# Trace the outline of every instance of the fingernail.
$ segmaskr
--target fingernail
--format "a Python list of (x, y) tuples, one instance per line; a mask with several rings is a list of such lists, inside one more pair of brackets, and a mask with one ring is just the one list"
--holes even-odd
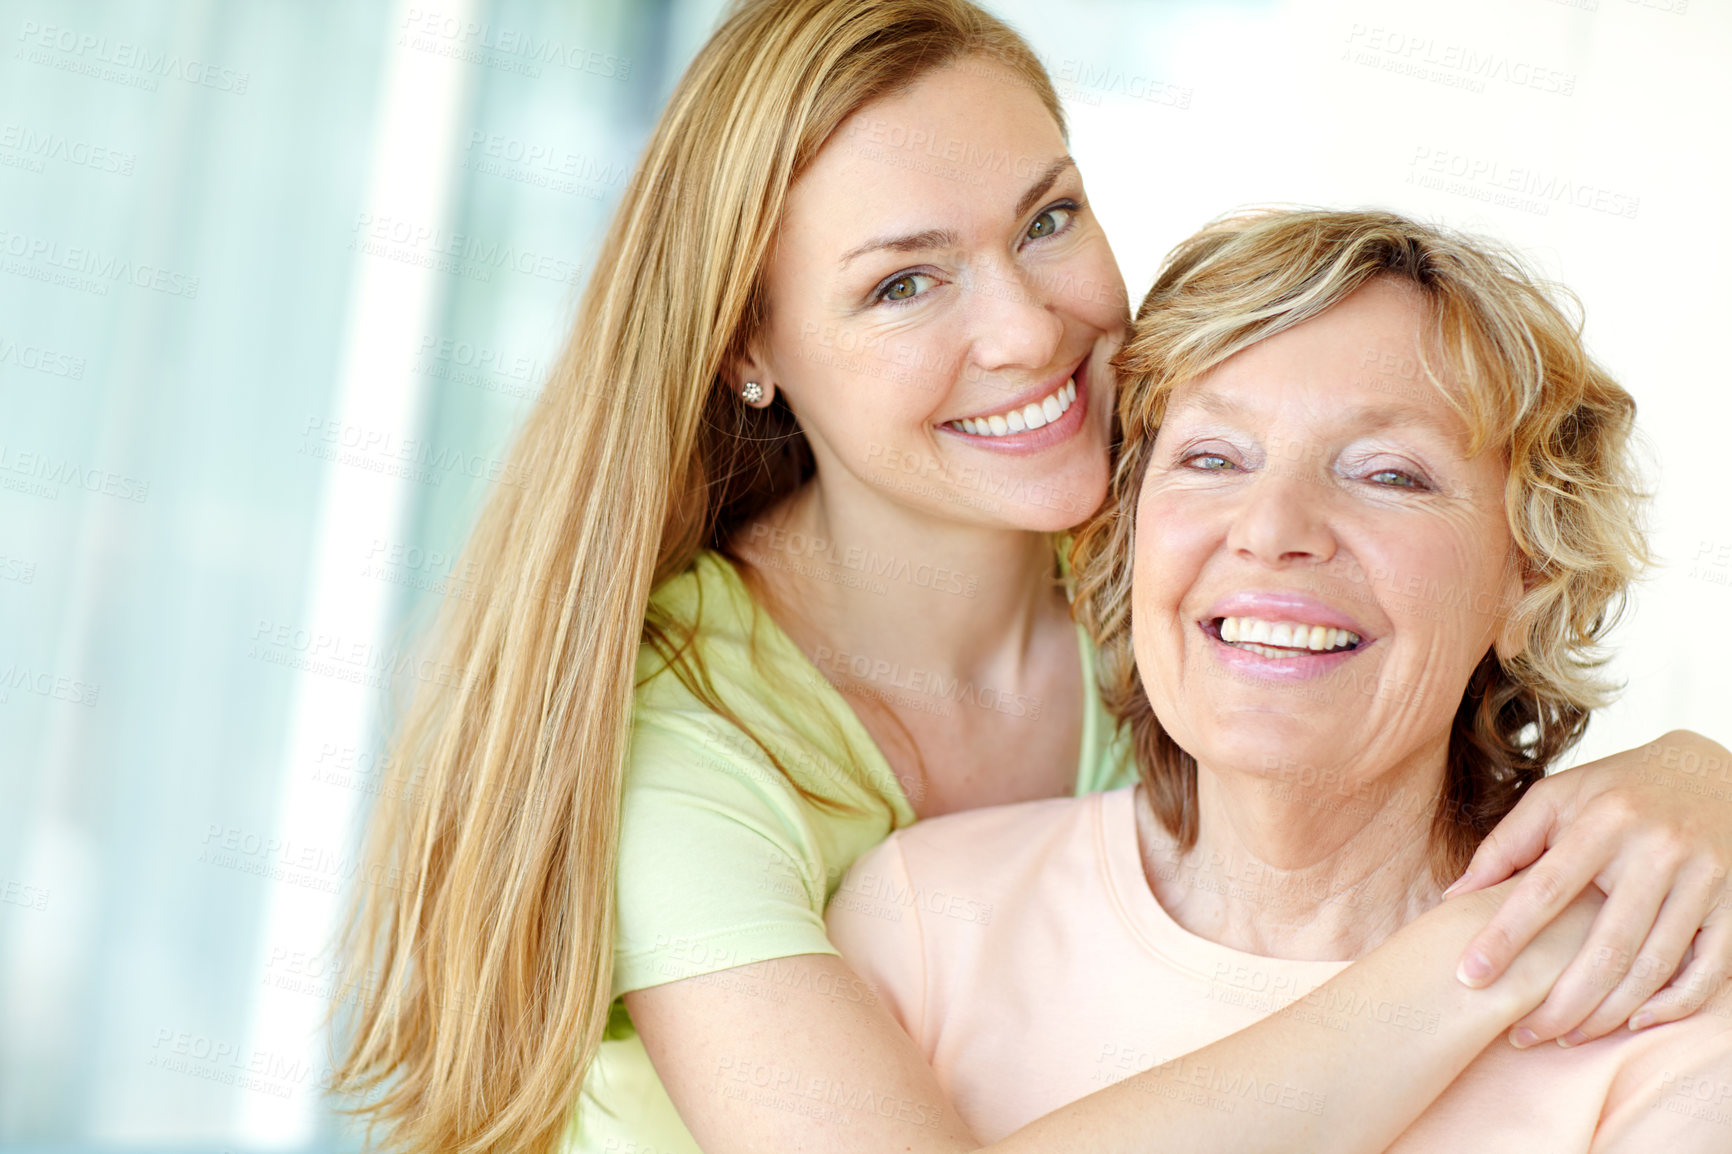
[(1512, 1045), (1519, 1049), (1531, 1047), (1538, 1041), (1537, 1035), (1528, 1028), (1519, 1028), (1513, 1031), (1510, 1040)]
[(1442, 896), (1446, 899), (1465, 885), (1471, 875), (1471, 870), (1462, 875), (1447, 888), (1443, 892)]
[(1492, 970), (1489, 960), (1477, 951), (1472, 951), (1464, 956), (1458, 968), (1457, 975), (1459, 981), (1472, 988), (1477, 988), (1485, 984), (1490, 977)]
[(1566, 1049), (1579, 1044), (1587, 1040), (1586, 1036), (1578, 1030), (1573, 1030), (1565, 1035), (1557, 1039), (1557, 1044), (1561, 1047)]
[(1655, 1019), (1654, 1014), (1647, 1012), (1640, 1012), (1633, 1016), (1629, 1023), (1629, 1030), (1634, 1031), (1639, 1031), (1653, 1024)]

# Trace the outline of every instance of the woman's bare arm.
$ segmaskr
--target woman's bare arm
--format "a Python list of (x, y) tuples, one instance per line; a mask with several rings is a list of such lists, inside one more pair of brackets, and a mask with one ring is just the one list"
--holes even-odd
[[(704, 1150), (717, 1154), (751, 1151), (802, 1151), (811, 1154), (942, 1154), (986, 1149), (998, 1154), (1069, 1154), (1081, 1145), (1104, 1154), (1167, 1152), (1241, 1154), (1326, 1148), (1339, 1154), (1373, 1154), (1386, 1148), (1495, 1037), (1539, 1003), (1585, 939), (1598, 899), (1584, 898), (1538, 936), (1497, 982), (1471, 990), (1455, 979), (1455, 959), (1516, 882), (1510, 883), (1448, 902), (1413, 922), (1319, 989), (1319, 997), (1404, 1005), (1439, 1021), (1435, 1035), (1359, 1014), (1325, 1025), (1300, 1002), (1194, 1054), (1135, 1075), (1044, 1117), (989, 1147), (979, 1143), (953, 1112), (923, 1056), (865, 983), (838, 957), (808, 954), (645, 989), (624, 996), (633, 1021), (675, 1105)], [(1269, 1103), (1243, 1096), (1228, 1114), (1212, 1106), (1213, 1095), (1185, 1092), (1190, 1079), (1222, 1075), (1294, 1088)]]

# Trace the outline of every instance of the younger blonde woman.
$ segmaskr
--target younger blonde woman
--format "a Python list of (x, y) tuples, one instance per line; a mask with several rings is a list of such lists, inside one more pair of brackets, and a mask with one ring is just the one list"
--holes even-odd
[[(360, 890), (347, 944), (358, 988), (335, 1083), (402, 1149), (422, 1151), (969, 1150), (980, 1147), (944, 1101), (926, 1061), (824, 935), (823, 906), (849, 863), (895, 829), (935, 814), (1126, 783), (1130, 767), (1096, 691), (1093, 646), (1072, 621), (1054, 539), (1097, 508), (1107, 489), (1115, 352), (1129, 316), (1123, 282), (1066, 148), (1060, 103), (1028, 45), (966, 0), (751, 0), (735, 8), (693, 61), (664, 111), (611, 226), (566, 351), (520, 435), (513, 457), (529, 484), (496, 492), (468, 547), (490, 596), (448, 604), (438, 641), (464, 678), (417, 697), (397, 744), (426, 787), (373, 814), (368, 875), (408, 881)], [(1642, 948), (1674, 875), (1631, 876), (1655, 840), (1674, 844), (1679, 865), (1732, 866), (1732, 813), (1687, 809), (1629, 753), (1541, 784), (1474, 877), (1494, 882), (1559, 840), (1473, 952), (1475, 990), (1429, 958), (1458, 954), (1493, 916), (1489, 898), (1448, 913), (1342, 977), (1372, 991), (1432, 982), (1460, 998), (1460, 1014), (1425, 1046), (1278, 1023), (1217, 1053), (1251, 1071), (1301, 1052), (1338, 1071), (1338, 1101), (1413, 1112), (1496, 1032), (1540, 1003), (1581, 933), (1562, 926), (1492, 980), (1590, 878), (1613, 893), (1583, 956)], [(1291, 1132), (1289, 1118), (1232, 1116), (1143, 1092), (1133, 1081), (1078, 1103), (995, 1150), (1279, 1150)], [(1619, 987), (1565, 986), (1531, 1021), (1553, 1037), (1605, 1006), (1611, 1029), (1660, 987), (1688, 943), (1649, 944), (1664, 969)], [(1665, 743), (1724, 757), (1713, 743), (1675, 733)], [(1723, 968), (1726, 944), (1706, 938), (1702, 965)], [(1370, 1054), (1371, 1079), (1328, 1057)], [(1664, 1015), (1699, 1005), (1688, 996), (1663, 1000)]]

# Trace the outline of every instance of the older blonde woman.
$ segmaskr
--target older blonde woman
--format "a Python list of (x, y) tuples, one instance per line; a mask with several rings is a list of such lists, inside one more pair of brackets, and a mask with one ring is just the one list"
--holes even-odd
[[(1120, 355), (1123, 446), (1109, 503), (1078, 539), (1079, 603), (1101, 641), (1107, 697), (1133, 734), (1142, 784), (1110, 793), (953, 815), (900, 832), (855, 865), (830, 911), (829, 932), (856, 970), (880, 986), (974, 1132), (988, 1140), (1128, 1074), (1158, 1065), (1170, 1096), (1235, 1112), (1291, 1110), (1299, 1145), (1390, 1124), (1332, 1106), (1318, 1071), (1297, 1060), (1276, 1080), (1184, 1056), (1277, 1011), (1344, 1030), (1372, 1021), (1417, 1040), (1435, 1033), (1455, 1008), (1436, 996), (1364, 999), (1324, 983), (1433, 906), (1493, 825), (1579, 735), (1606, 690), (1594, 679), (1595, 648), (1645, 554), (1625, 452), (1634, 403), (1586, 354), (1570, 321), (1515, 263), (1482, 246), (1384, 213), (1283, 212), (1242, 216), (1211, 227), (1179, 248), (1142, 305), (1133, 338)], [(1551, 1047), (1496, 1040), (1409, 1126), (1371, 1135), (1401, 1151), (1732, 1150), (1732, 1003), (1722, 988), (1696, 1018)], [(1660, 917), (1667, 933), (1694, 932), (1683, 902)], [(1706, 875), (1680, 887), (1708, 892)]]

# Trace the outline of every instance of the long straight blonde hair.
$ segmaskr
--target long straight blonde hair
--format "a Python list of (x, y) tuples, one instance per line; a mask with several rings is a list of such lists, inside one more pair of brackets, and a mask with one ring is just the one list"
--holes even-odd
[(434, 635), (439, 657), (460, 675), (417, 686), (393, 746), (393, 763), (418, 768), (418, 788), (378, 799), (366, 834), (365, 864), (339, 944), (346, 979), (330, 1010), (350, 1006), (331, 1087), (397, 1150), (547, 1152), (558, 1144), (609, 1019), (619, 816), (639, 645), (665, 642), (665, 630), (645, 618), (652, 590), (812, 474), (810, 451), (785, 403), (752, 410), (732, 396), (721, 375), (766, 319), (763, 279), (790, 186), (848, 116), (950, 61), (978, 53), (1031, 87), (1063, 127), (1060, 105), (1040, 62), (1014, 31), (965, 0), (749, 0), (736, 6), (691, 63), (660, 119), (611, 225), (564, 352), (511, 451), (526, 484), (493, 491), (466, 548), (465, 570), (483, 575), (483, 595), (446, 600)]

